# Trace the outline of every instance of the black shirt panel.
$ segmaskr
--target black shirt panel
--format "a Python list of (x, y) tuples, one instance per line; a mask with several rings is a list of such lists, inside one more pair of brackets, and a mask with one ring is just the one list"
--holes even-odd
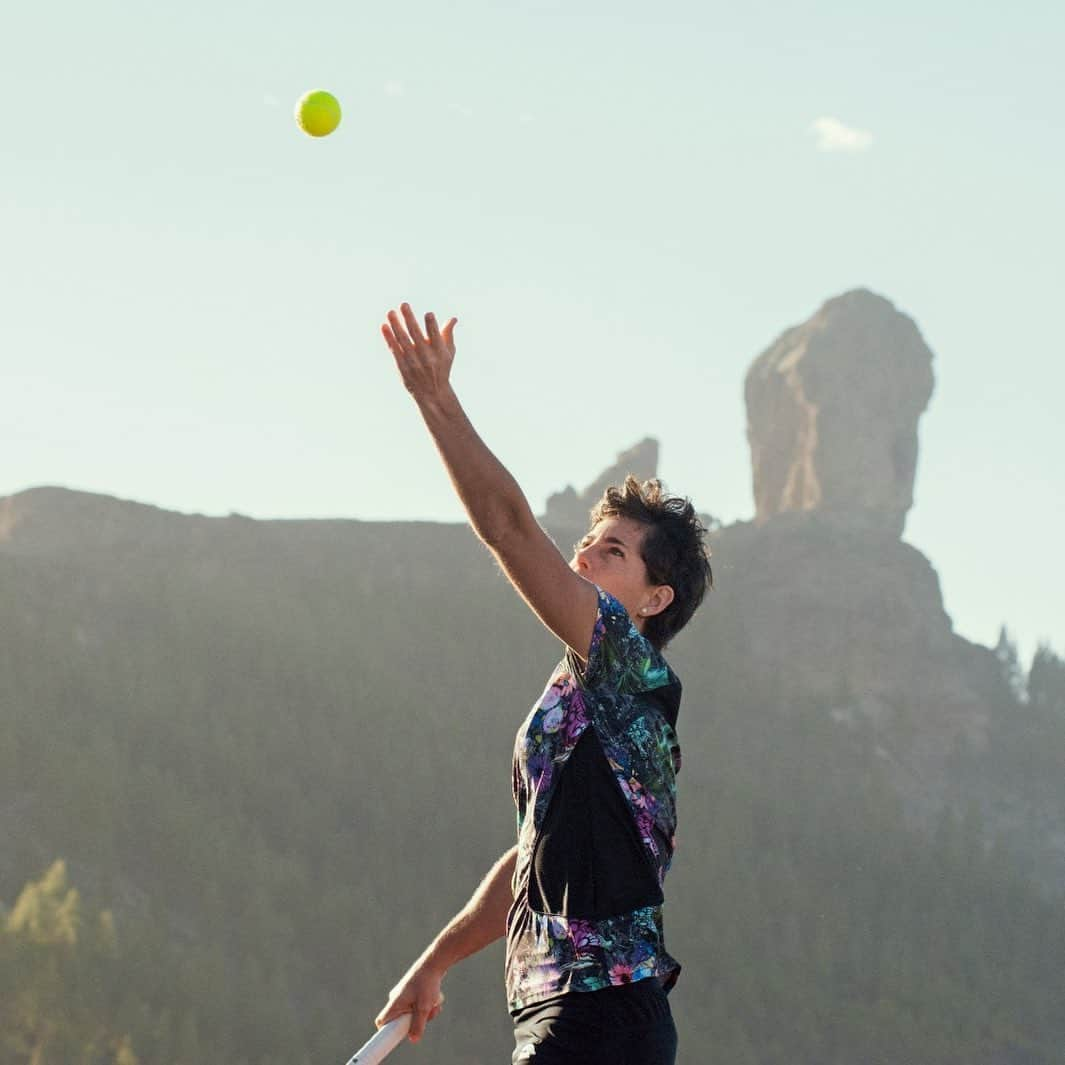
[(575, 918), (604, 918), (663, 903), (663, 894), (632, 814), (592, 726), (585, 730), (562, 769), (533, 852), (528, 896), (530, 908), (536, 912)]
[(670, 670), (672, 678), (671, 683), (659, 688), (644, 693), (644, 698), (654, 700), (672, 728), (676, 729), (682, 693), (682, 685), (679, 679)]

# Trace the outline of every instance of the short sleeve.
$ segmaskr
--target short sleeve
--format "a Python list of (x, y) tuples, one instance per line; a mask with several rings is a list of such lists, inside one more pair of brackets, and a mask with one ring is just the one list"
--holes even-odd
[(634, 625), (623, 605), (614, 597), (602, 589), (598, 589), (598, 613), (593, 632), (587, 664), (583, 672), (586, 687), (630, 694), (652, 691), (673, 684), (676, 680), (662, 656)]

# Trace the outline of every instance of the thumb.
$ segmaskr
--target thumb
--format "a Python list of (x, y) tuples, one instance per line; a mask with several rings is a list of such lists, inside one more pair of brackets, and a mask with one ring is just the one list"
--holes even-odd
[(454, 349), (453, 334), (455, 325), (457, 324), (458, 319), (453, 317), (445, 326), (443, 332), (443, 336), (449, 348)]

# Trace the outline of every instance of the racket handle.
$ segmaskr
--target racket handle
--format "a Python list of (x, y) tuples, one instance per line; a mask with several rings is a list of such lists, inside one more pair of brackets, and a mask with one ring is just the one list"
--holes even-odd
[(410, 1028), (412, 1017), (412, 1013), (406, 1013), (386, 1024), (348, 1061), (347, 1065), (377, 1065), (406, 1038)]

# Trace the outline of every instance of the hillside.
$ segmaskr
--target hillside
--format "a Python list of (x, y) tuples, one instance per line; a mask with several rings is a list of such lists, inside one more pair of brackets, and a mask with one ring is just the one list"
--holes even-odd
[[(460, 525), (206, 518), (58, 488), (37, 488), (0, 501), (0, 901), (0, 1065), (29, 1061), (35, 1042), (52, 1047), (37, 1063), (66, 1062), (60, 1047), (95, 1046), (93, 1062), (252, 1065), (347, 1060), (394, 981), (514, 837), (509, 768), (514, 732), (558, 656), (559, 648), (516, 597), (470, 530)], [(1065, 811), (1065, 663), (1046, 647), (1025, 678), (1008, 647), (980, 648), (954, 635), (932, 563), (900, 538), (908, 492), (904, 482), (880, 493), (773, 496), (753, 520), (712, 531), (716, 589), (668, 654), (686, 689), (681, 714), (680, 838), (667, 907), (668, 939), (685, 968), (674, 999), (684, 1064), (847, 1065), (857, 1060), (897, 1065), (1048, 1065), (1065, 1060), (1061, 821)], [(496, 945), (448, 977), (448, 1006), (423, 1048), (395, 1055), (447, 1065), (505, 1059), (510, 1040)], [(560, 492), (548, 514), (551, 533), (566, 551), (594, 487), (621, 469), (607, 470), (586, 493)], [(817, 329), (870, 306), (864, 295), (820, 314)], [(821, 488), (835, 465), (813, 451), (799, 464)], [(633, 454), (652, 472), (658, 449), (645, 440)], [(762, 448), (763, 469), (788, 467)]]

